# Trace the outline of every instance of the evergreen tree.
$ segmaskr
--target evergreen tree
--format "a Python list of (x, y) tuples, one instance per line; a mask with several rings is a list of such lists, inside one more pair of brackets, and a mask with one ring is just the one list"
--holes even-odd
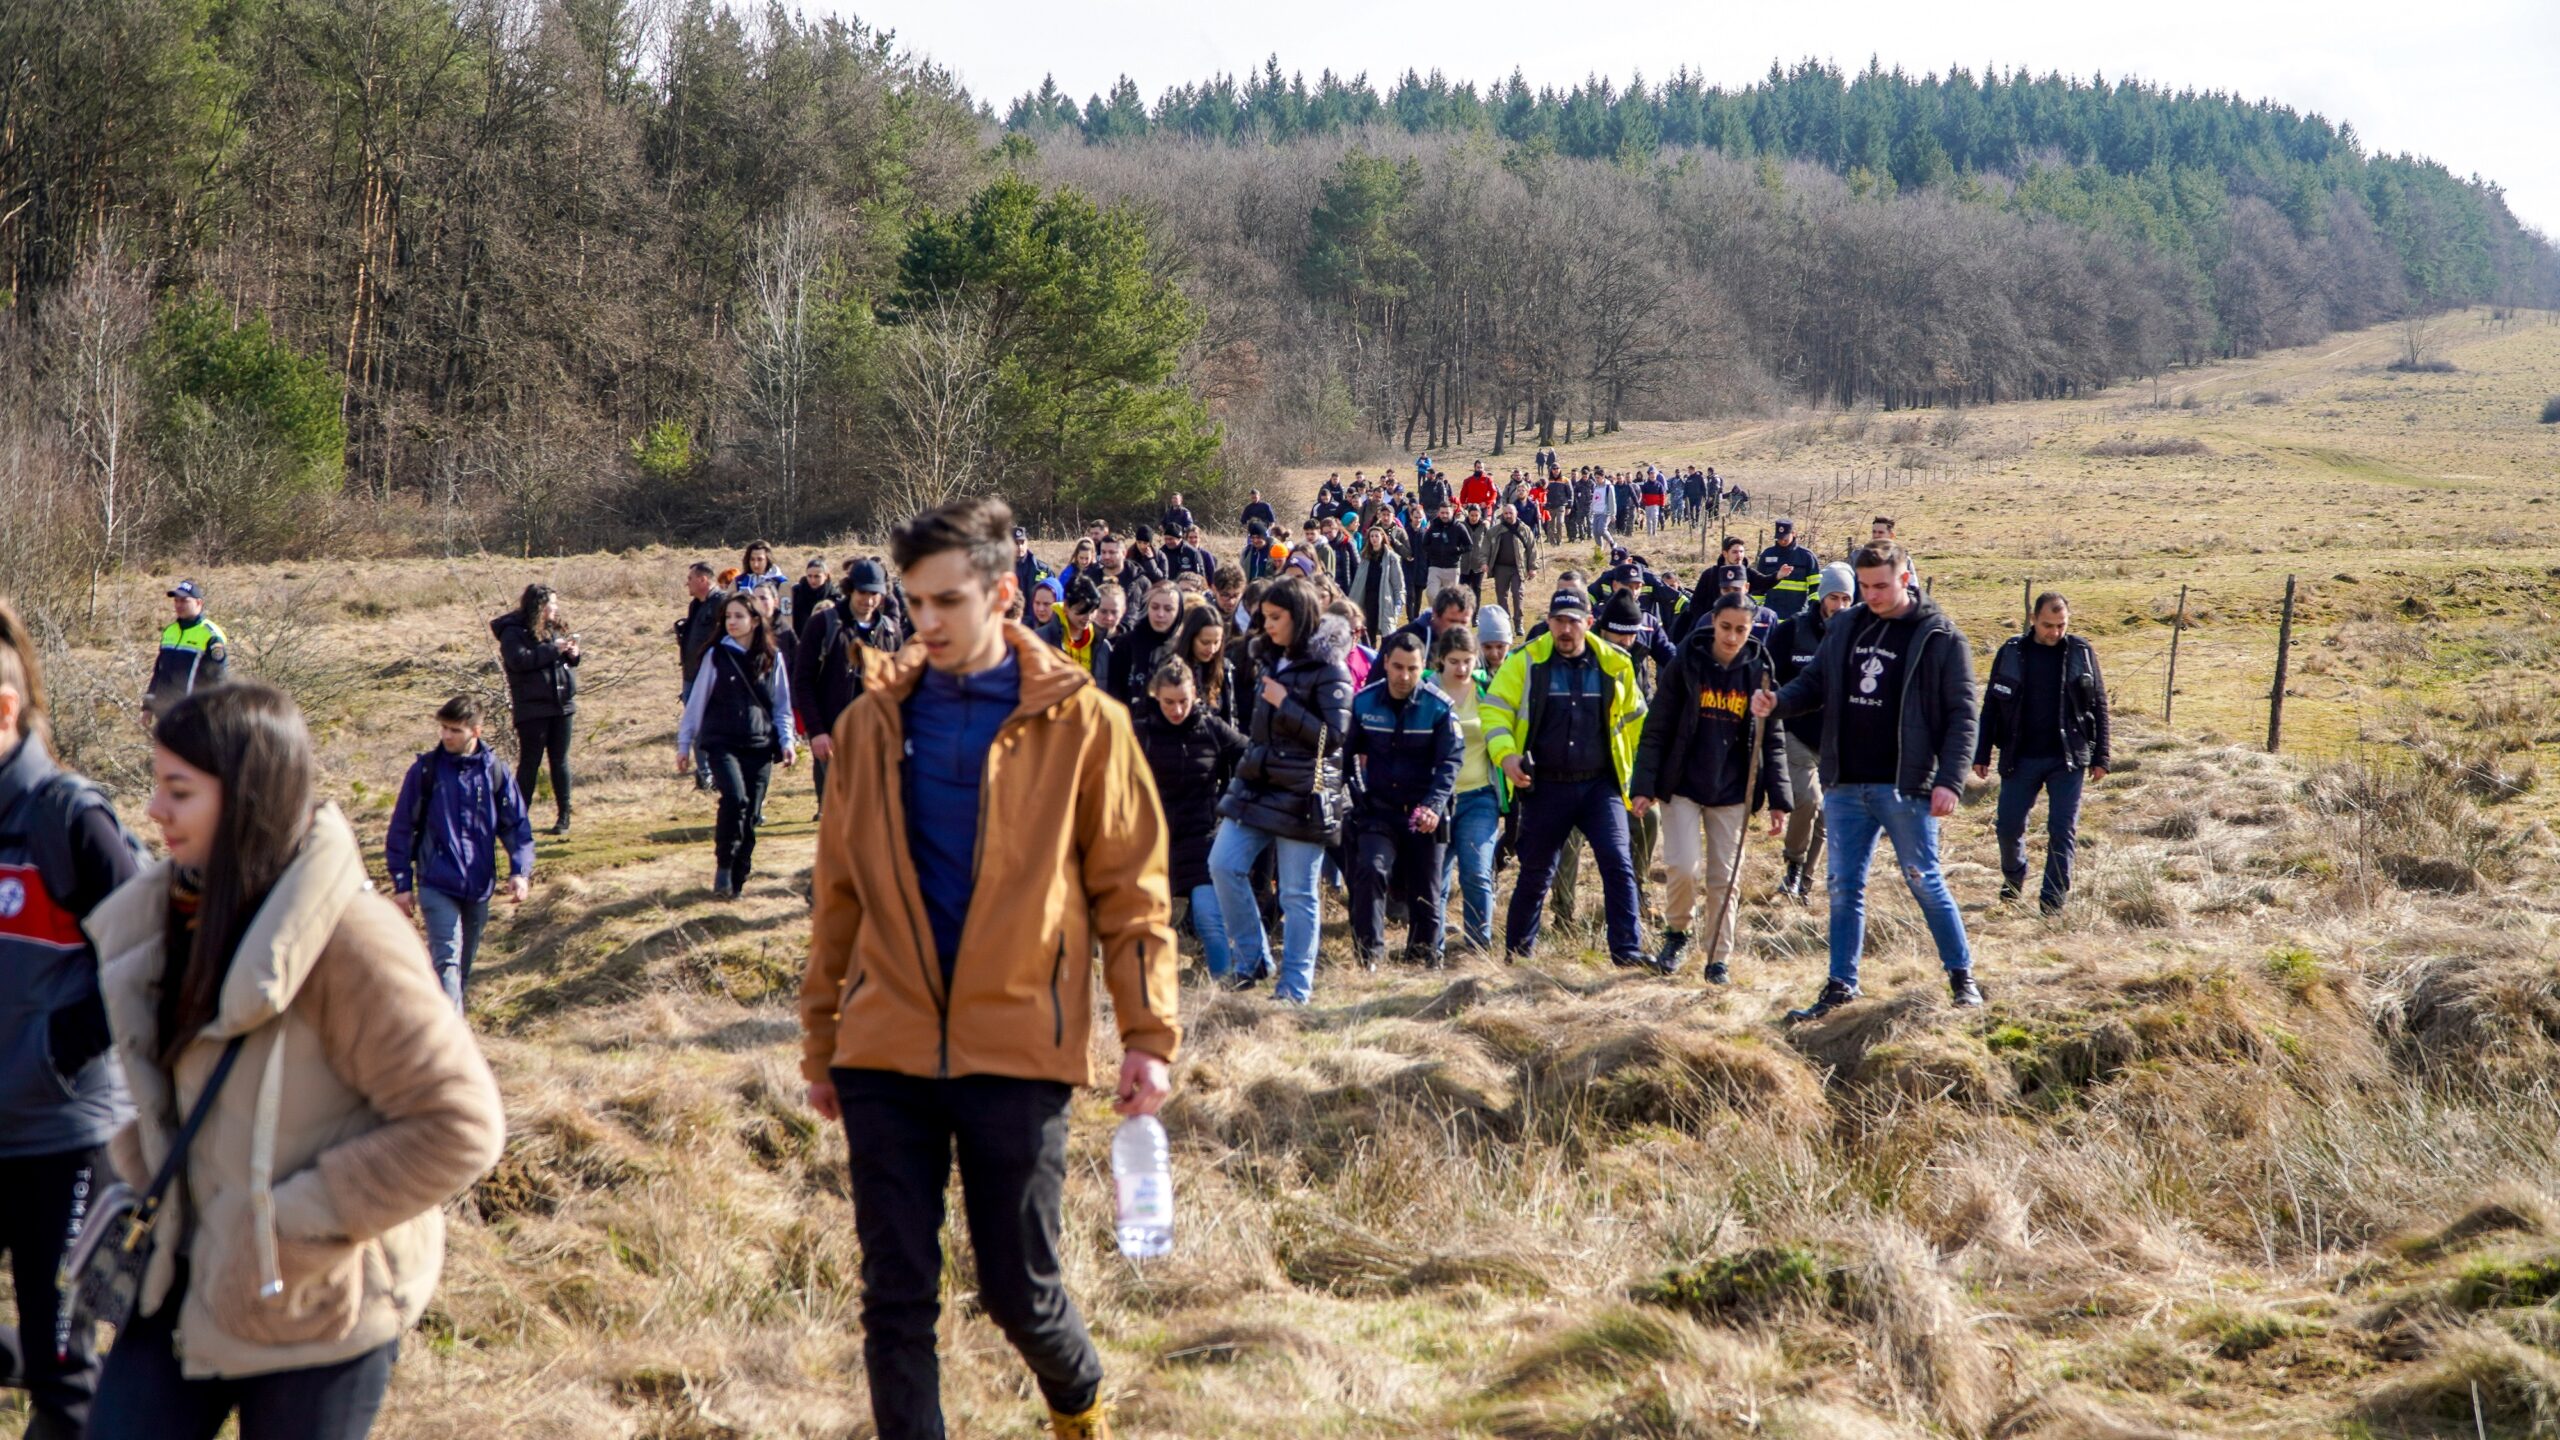
[(957, 212), (925, 217), (912, 231), (899, 264), (897, 292), (885, 319), (892, 324), (941, 303), (956, 304), (981, 324), (986, 363), (994, 375), (993, 467), (1012, 498), (1030, 510), (1126, 511), (1215, 475), (1220, 436), (1201, 401), (1174, 375), (1182, 351), (1200, 332), (1198, 310), (1176, 285), (1156, 273), (1144, 224), (1132, 210), (1100, 207), (1069, 189), (1046, 194), (1018, 175), (993, 181)]

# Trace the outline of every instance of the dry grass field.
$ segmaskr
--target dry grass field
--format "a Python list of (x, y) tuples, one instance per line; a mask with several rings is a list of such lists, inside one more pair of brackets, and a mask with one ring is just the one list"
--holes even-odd
[[(1771, 504), (1852, 467), (1943, 475), (1809, 509), (1825, 554), (1872, 510), (1891, 512), (1982, 655), (2017, 615), (2022, 580), (2069, 590), (2116, 683), (2120, 761), (2085, 813), (2080, 891), (2062, 919), (2000, 905), (1987, 790), (1948, 825), (1952, 882), (1975, 936), (1990, 1007), (1949, 1012), (1913, 905), (1879, 886), (1866, 1003), (1793, 1034), (1774, 1023), (1821, 978), (1823, 912), (1773, 898), (1774, 858), (1753, 856), (1744, 953), (1731, 989), (1624, 976), (1571, 931), (1519, 969), (1475, 958), (1440, 976), (1359, 972), (1333, 923), (1313, 1007), (1296, 1012), (1186, 984), (1187, 1049), (1168, 1110), (1182, 1192), (1177, 1254), (1133, 1265), (1111, 1246), (1105, 1101), (1080, 1098), (1070, 1180), (1069, 1278), (1105, 1351), (1120, 1426), (1135, 1437), (2007, 1437), (2560, 1435), (2560, 905), (2539, 766), (2560, 737), (2560, 640), (2545, 593), (2560, 570), (2560, 430), (2534, 421), (2560, 383), (2560, 325), (2447, 323), (2448, 375), (2386, 373), (2398, 336), (2378, 331), (2085, 399), (1911, 415), (1800, 415), (1730, 427), (1647, 426), (1563, 448), (1564, 461), (1711, 461)], [(280, 567), (207, 576), (244, 661), (306, 697), (338, 800), (373, 837), (444, 693), (500, 694), (486, 624), (529, 579), (555, 583), (586, 642), (577, 833), (544, 845), (534, 901), (494, 926), (471, 1006), (505, 1091), (512, 1135), (499, 1170), (460, 1203), (442, 1293), (404, 1350), (382, 1434), (395, 1440), (867, 1436), (843, 1140), (800, 1106), (791, 1003), (805, 942), (811, 799), (804, 770), (777, 779), (765, 872), (736, 905), (710, 900), (710, 802), (672, 774), (680, 551), (620, 555)], [(138, 795), (140, 744), (122, 719), (166, 577), (136, 577), (117, 595), (132, 636), (57, 663), (66, 731), (90, 766)], [(1039, 1403), (1000, 1335), (973, 1309), (965, 1241), (949, 1269), (945, 1380), (956, 1434), (1034, 1436)], [(2302, 583), (2285, 756), (2262, 753), (2276, 603), (2289, 572)], [(2168, 614), (2190, 586), (2174, 727), (2159, 723)]]

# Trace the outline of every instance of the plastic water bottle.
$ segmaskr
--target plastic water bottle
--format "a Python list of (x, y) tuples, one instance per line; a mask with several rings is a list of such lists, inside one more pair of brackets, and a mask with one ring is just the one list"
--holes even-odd
[(1120, 1253), (1131, 1258), (1154, 1258), (1169, 1254), (1172, 1247), (1174, 1209), (1168, 1138), (1163, 1127), (1153, 1115), (1127, 1117), (1117, 1128), (1111, 1150), (1117, 1194), (1117, 1230)]

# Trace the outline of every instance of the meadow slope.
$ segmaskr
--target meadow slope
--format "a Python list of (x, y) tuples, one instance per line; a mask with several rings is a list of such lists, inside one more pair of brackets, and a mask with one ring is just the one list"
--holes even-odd
[[(1353, 968), (1334, 906), (1315, 1007), (1293, 1013), (1186, 982), (1188, 1044), (1170, 1106), (1183, 1208), (1176, 1256), (1135, 1266), (1111, 1247), (1105, 1101), (1080, 1097), (1069, 1184), (1068, 1274), (1104, 1349), (1123, 1429), (1134, 1436), (2384, 1436), (2560, 1433), (2560, 913), (2540, 766), (2560, 736), (2547, 509), (2560, 498), (2560, 433), (2533, 414), (2560, 386), (2560, 325), (2449, 325), (2450, 375), (2385, 373), (2395, 336), (2378, 331), (2098, 396), (1939, 415), (1795, 415), (1730, 427), (1646, 426), (1564, 448), (1564, 459), (1712, 461), (1769, 500), (1851, 469), (1944, 466), (1944, 478), (1841, 499), (1805, 516), (1832, 533), (1890, 511), (1982, 654), (2016, 615), (2022, 580), (2068, 588), (2117, 682), (2120, 763), (2085, 813), (2080, 892), (2059, 920), (1998, 904), (1988, 786), (1948, 826), (1951, 880), (1976, 936), (1990, 1007), (1949, 1012), (1913, 905), (1879, 887), (1866, 1004), (1792, 1034), (1773, 1022), (1820, 981), (1823, 912), (1775, 899), (1772, 855), (1752, 856), (1745, 955), (1729, 990), (1620, 974), (1591, 948), (1598, 898), (1527, 967), (1471, 958), (1441, 976)], [(529, 579), (556, 584), (585, 640), (577, 833), (544, 846), (534, 901), (494, 924), (472, 1003), (507, 1101), (512, 1136), (499, 1170), (458, 1204), (443, 1292), (400, 1360), (385, 1437), (841, 1437), (867, 1434), (843, 1140), (800, 1105), (794, 1020), (812, 828), (805, 770), (777, 778), (764, 876), (735, 904), (710, 899), (710, 802), (674, 776), (674, 618), (684, 551), (522, 560), (489, 557), (266, 567), (206, 575), (245, 661), (306, 698), (337, 799), (374, 840), (436, 700), (458, 688), (502, 698), (486, 625)], [(950, 1270), (945, 1377), (957, 1434), (1029, 1437), (1039, 1405), (1001, 1337), (971, 1306), (965, 1240)], [(57, 704), (85, 762), (136, 797), (141, 751), (120, 702), (140, 687), (142, 645), (122, 636), (56, 662)], [(2261, 753), (2275, 600), (2289, 571), (2303, 582), (2286, 756)], [(2191, 586), (2175, 726), (2161, 725), (2159, 657), (2179, 584)], [(167, 577), (134, 577), (110, 601), (138, 636)], [(2198, 441), (2202, 452), (2115, 458), (2090, 452), (2123, 437)]]

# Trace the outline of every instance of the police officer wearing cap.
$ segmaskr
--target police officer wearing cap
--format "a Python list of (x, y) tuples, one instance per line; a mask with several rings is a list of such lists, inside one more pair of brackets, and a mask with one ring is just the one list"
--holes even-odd
[(1773, 543), (1762, 551), (1755, 569), (1753, 592), (1764, 597), (1764, 603), (1781, 619), (1791, 617), (1804, 607), (1818, 581), (1821, 562), (1813, 552), (1796, 541), (1792, 519), (1780, 518), (1773, 524)]
[(182, 580), (166, 594), (172, 600), (175, 619), (160, 632), (160, 645), (143, 701), (143, 709), (150, 714), (198, 689), (221, 684), (227, 675), (228, 655), (227, 636), (205, 616), (202, 590), (193, 580)]

